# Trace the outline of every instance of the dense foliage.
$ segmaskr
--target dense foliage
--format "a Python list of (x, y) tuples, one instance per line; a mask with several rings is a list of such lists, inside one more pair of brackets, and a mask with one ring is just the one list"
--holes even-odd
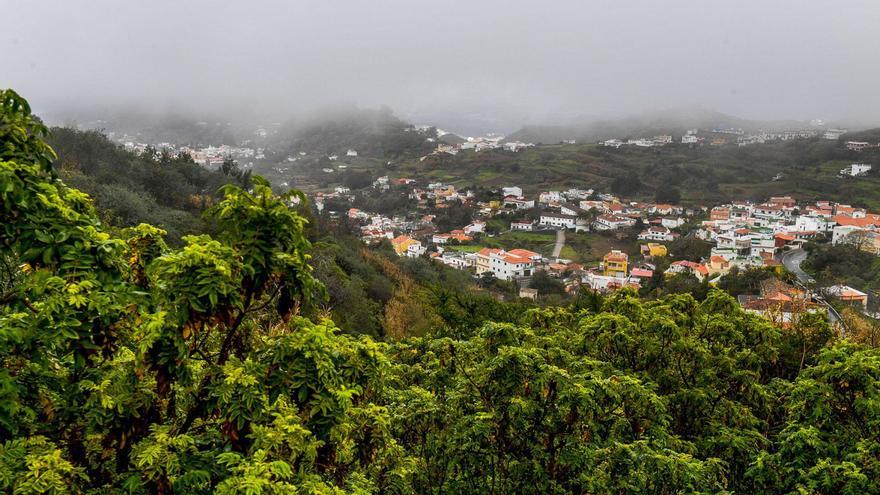
[(167, 247), (162, 229), (143, 224), (114, 235), (98, 218), (88, 196), (58, 181), (51, 166), (53, 151), (42, 141), (46, 131), (16, 94), (3, 91), (0, 121), (0, 252), (9, 268), (0, 307), (0, 490), (13, 493), (219, 493), (223, 494), (330, 493), (880, 493), (880, 351), (836, 340), (822, 317), (804, 318), (784, 330), (742, 310), (729, 295), (712, 290), (701, 303), (684, 293), (646, 302), (625, 290), (605, 299), (584, 295), (569, 307), (529, 309), (441, 290), (414, 295), (405, 284), (395, 311), (410, 311), (407, 296), (433, 298), (431, 322), (414, 332), (402, 324), (387, 342), (341, 334), (330, 319), (306, 318), (325, 293), (314, 277), (304, 217), (290, 206), (298, 195), (275, 196), (263, 179), (254, 178), (251, 191), (229, 184), (207, 215), (217, 226), (217, 236), (188, 236), (179, 250)]
[(835, 245), (810, 243), (806, 245), (809, 255), (803, 267), (812, 273), (820, 283), (826, 285), (843, 284), (864, 289), (870, 291), (880, 291), (880, 258), (868, 252), (860, 250), (856, 245), (842, 244)]

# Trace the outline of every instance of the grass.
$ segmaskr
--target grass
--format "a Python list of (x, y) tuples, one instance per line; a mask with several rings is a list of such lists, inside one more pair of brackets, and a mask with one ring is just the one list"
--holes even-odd
[(574, 233), (568, 232), (566, 235), (566, 243), (560, 256), (577, 262), (586, 263), (596, 262), (600, 260), (610, 251), (614, 249), (621, 250), (631, 255), (638, 255), (638, 243), (626, 240), (620, 240), (613, 236), (594, 233)]
[(451, 251), (472, 253), (480, 251), (484, 246), (478, 245), (449, 245), (444, 247), (444, 249)]
[(568, 245), (564, 245), (560, 253), (561, 258), (570, 260), (575, 261), (581, 261), (581, 257), (579, 253), (575, 251), (575, 249)]
[(546, 233), (522, 231), (509, 231), (495, 237), (495, 239), (506, 241), (535, 242), (548, 242), (555, 243), (556, 235), (555, 233)]

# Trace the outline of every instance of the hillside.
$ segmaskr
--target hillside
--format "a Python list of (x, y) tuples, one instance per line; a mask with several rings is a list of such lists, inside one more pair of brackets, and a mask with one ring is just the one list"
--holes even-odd
[(880, 128), (873, 128), (854, 132), (849, 132), (841, 136), (840, 141), (859, 141), (868, 142), (874, 144), (880, 142)]
[[(531, 194), (543, 190), (568, 187), (585, 187), (614, 192), (635, 199), (652, 199), (660, 191), (677, 190), (684, 202), (692, 204), (709, 204), (732, 199), (762, 200), (772, 195), (791, 194), (803, 200), (823, 198), (853, 203), (875, 209), (880, 207), (880, 182), (876, 173), (857, 179), (840, 179), (839, 170), (854, 162), (874, 163), (880, 169), (880, 153), (876, 150), (858, 153), (845, 150), (840, 142), (817, 138), (772, 142), (741, 147), (735, 145), (690, 147), (678, 144), (648, 149), (629, 147), (614, 149), (591, 144), (592, 138), (677, 132), (696, 126), (734, 126), (749, 130), (765, 127), (788, 128), (799, 123), (750, 121), (708, 111), (666, 112), (619, 121), (596, 122), (581, 130), (592, 134), (585, 140), (580, 134), (576, 145), (544, 144), (515, 153), (501, 150), (425, 156), (432, 147), (422, 136), (409, 130), (408, 125), (388, 113), (366, 111), (357, 118), (325, 119), (322, 124), (292, 127), (293, 137), (281, 138), (276, 146), (293, 149), (318, 148), (327, 153), (336, 153), (358, 143), (365, 152), (356, 157), (338, 157), (344, 167), (327, 174), (336, 165), (324, 155), (312, 153), (276, 167), (263, 165), (256, 170), (277, 184), (285, 182), (310, 191), (325, 190), (339, 184), (355, 189), (368, 186), (372, 179), (385, 175), (416, 178), (428, 182), (448, 182), (457, 186), (490, 189), (517, 183)], [(567, 131), (548, 138), (535, 134), (515, 133), (506, 140), (557, 142), (574, 136)], [(636, 184), (625, 188), (611, 187), (616, 183)], [(870, 131), (849, 135), (870, 137)]]
[(97, 130), (104, 133), (112, 133), (116, 136), (128, 135), (133, 140), (148, 143), (161, 143), (165, 142), (194, 147), (226, 144), (234, 145), (241, 140), (251, 137), (251, 130), (245, 123), (234, 124), (222, 117), (214, 115), (201, 115), (174, 111), (170, 112), (148, 111), (135, 107), (119, 108), (91, 107), (87, 109), (69, 110), (55, 115), (52, 122), (59, 127), (75, 128), (83, 130)]
[(268, 143), (268, 147), (275, 152), (292, 154), (300, 152), (344, 155), (350, 148), (359, 154), (374, 157), (395, 157), (408, 152), (418, 153), (429, 149), (433, 146), (425, 141), (427, 137), (434, 137), (434, 130), (420, 131), (397, 117), (386, 107), (378, 109), (363, 109), (352, 105), (329, 107), (318, 112), (285, 122)]
[(455, 145), (464, 143), (468, 140), (460, 136), (452, 133), (446, 133), (437, 137), (438, 141), (448, 144)]
[[(431, 181), (447, 182), (463, 187), (496, 188), (508, 185), (519, 185), (531, 195), (542, 190), (572, 187), (586, 187), (618, 193), (630, 198), (652, 199), (659, 191), (677, 188), (686, 203), (709, 204), (732, 199), (762, 200), (772, 195), (792, 194), (800, 199), (825, 198), (857, 204), (875, 209), (880, 208), (880, 177), (876, 174), (856, 179), (839, 179), (839, 170), (856, 161), (880, 165), (880, 152), (848, 152), (835, 141), (808, 139), (742, 147), (730, 146), (719, 147), (707, 146), (694, 148), (678, 145), (647, 149), (631, 147), (617, 149), (594, 145), (542, 145), (515, 153), (498, 150), (432, 156), (423, 161), (408, 161), (394, 168), (393, 174)], [(614, 187), (615, 178), (636, 178), (636, 186), (621, 190)]]
[(651, 112), (620, 119), (599, 119), (585, 120), (566, 125), (534, 126), (527, 126), (507, 137), (511, 140), (550, 144), (569, 139), (575, 139), (582, 142), (591, 142), (613, 138), (648, 136), (664, 134), (682, 135), (687, 129), (740, 128), (747, 132), (761, 130), (798, 128), (806, 126), (803, 122), (787, 121), (760, 121), (744, 119), (719, 112), (698, 108), (687, 108)]

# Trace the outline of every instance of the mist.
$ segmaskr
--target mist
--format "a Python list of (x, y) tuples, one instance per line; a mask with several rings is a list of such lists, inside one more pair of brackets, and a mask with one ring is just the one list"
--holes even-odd
[(588, 118), (606, 118), (669, 108), (702, 107), (752, 119), (822, 119), (847, 122), (880, 122), (879, 68), (876, 51), (880, 43), (880, 5), (875, 1), (820, 2), (751, 0), (736, 2), (577, 1), (535, 2), (499, 1), (282, 1), (222, 2), (201, 0), (133, 2), (0, 0), (5, 22), (0, 37), (0, 87), (12, 87), (31, 101), (36, 111), (55, 116), (129, 108), (161, 113), (216, 115), (231, 119), (283, 119), (339, 101), (370, 107), (386, 105), (408, 120), (445, 126), (510, 130), (524, 124), (568, 122)]

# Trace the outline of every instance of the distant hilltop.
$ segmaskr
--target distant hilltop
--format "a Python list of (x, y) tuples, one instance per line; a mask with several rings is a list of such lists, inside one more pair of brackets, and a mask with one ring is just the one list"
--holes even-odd
[(756, 132), (760, 130), (782, 130), (811, 127), (816, 127), (812, 123), (793, 120), (750, 120), (711, 110), (699, 109), (675, 109), (645, 113), (619, 119), (585, 119), (568, 125), (528, 125), (508, 136), (508, 139), (540, 143), (555, 143), (571, 139), (575, 139), (581, 142), (633, 136), (667, 134), (680, 135), (693, 128), (708, 129), (741, 129), (745, 132)]

